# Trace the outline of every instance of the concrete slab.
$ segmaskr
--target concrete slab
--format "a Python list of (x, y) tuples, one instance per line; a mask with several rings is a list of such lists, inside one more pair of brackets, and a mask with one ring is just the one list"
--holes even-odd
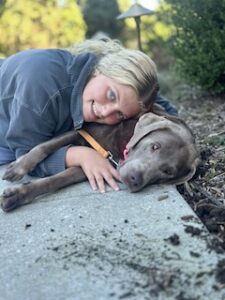
[[(210, 250), (208, 246), (210, 239), (209, 233), (173, 186), (162, 185), (150, 187), (136, 194), (129, 193), (124, 187), (118, 192), (109, 191), (103, 195), (91, 191), (88, 183), (82, 183), (62, 190), (54, 194), (39, 198), (35, 203), (28, 205), (9, 213), (0, 212), (0, 300), (7, 300), (76, 300), (153, 299), (225, 299), (225, 293), (215, 278), (215, 272), (218, 260), (224, 258)], [(0, 192), (12, 183), (0, 181)], [(188, 228), (199, 228), (194, 236), (184, 230)], [(3, 173), (5, 167), (0, 167), (0, 177)]]

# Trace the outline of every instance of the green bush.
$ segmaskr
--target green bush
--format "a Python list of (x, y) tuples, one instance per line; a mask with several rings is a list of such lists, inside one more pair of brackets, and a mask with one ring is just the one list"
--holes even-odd
[(175, 59), (175, 66), (180, 75), (191, 83), (197, 85), (206, 90), (214, 94), (225, 93), (225, 0), (187, 0), (183, 1), (179, 0), (165, 0), (171, 7), (170, 12), (171, 22), (175, 27), (173, 36), (171, 40), (171, 49)]

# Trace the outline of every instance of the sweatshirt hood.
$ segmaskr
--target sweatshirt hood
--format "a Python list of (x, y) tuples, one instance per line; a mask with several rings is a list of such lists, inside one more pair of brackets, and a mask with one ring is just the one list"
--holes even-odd
[(70, 102), (70, 109), (74, 127), (78, 129), (82, 127), (84, 121), (83, 116), (83, 98), (82, 100), (83, 91), (88, 80), (93, 71), (96, 64), (97, 59), (95, 55), (90, 53), (85, 53), (73, 57), (72, 62), (68, 65), (67, 69), (70, 76), (72, 86), (72, 90)]

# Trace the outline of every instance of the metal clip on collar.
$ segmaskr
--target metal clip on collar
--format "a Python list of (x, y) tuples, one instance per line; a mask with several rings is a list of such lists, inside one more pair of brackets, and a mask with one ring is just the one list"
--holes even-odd
[(114, 159), (112, 154), (109, 150), (108, 153), (108, 157), (107, 157), (110, 162), (117, 168), (119, 165)]

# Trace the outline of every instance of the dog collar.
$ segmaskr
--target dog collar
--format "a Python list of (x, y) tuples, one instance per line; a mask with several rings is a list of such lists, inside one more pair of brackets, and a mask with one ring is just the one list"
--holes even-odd
[(90, 134), (86, 131), (82, 129), (78, 129), (80, 130), (76, 130), (92, 147), (93, 148), (102, 156), (105, 158), (107, 158), (110, 162), (114, 164), (115, 167), (118, 167), (118, 163), (115, 161), (111, 152), (104, 149)]

